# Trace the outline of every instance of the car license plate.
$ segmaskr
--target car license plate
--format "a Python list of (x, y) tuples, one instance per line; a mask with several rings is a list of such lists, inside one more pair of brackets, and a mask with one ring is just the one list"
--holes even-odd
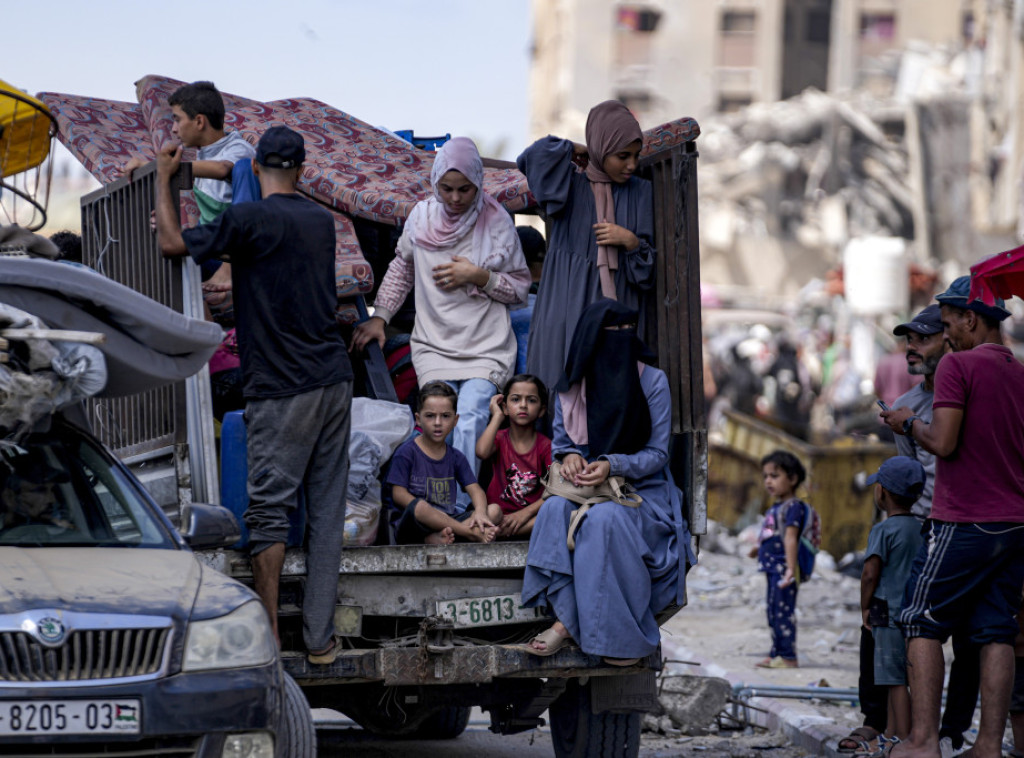
[(521, 608), (521, 595), (517, 594), (438, 601), (436, 605), (438, 615), (453, 621), (456, 627), (474, 627), (526, 622), (543, 615), (540, 609), (532, 608)]
[(80, 735), (85, 734), (139, 734), (141, 722), (141, 702), (137, 699), (119, 699), (115, 700), (49, 700), (27, 701), (0, 701), (0, 736), (50, 734)]

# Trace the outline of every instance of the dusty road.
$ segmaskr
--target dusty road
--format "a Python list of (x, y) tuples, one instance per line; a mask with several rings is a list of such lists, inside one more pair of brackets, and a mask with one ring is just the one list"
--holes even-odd
[[(321, 758), (365, 757), (372, 758), (488, 758), (550, 758), (554, 755), (549, 732), (543, 728), (533, 732), (501, 737), (489, 732), (487, 714), (475, 713), (465, 733), (455, 740), (434, 741), (414, 740), (387, 740), (378, 738), (350, 724), (339, 724), (328, 729), (318, 728), (318, 753)], [(734, 736), (666, 737), (645, 733), (641, 745), (640, 758), (803, 758), (807, 753), (790, 746), (781, 735), (766, 733)]]

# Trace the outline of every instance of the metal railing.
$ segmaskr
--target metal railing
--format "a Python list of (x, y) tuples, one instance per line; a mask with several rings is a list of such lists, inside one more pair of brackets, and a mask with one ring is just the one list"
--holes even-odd
[[(189, 317), (204, 318), (198, 267), (188, 259), (166, 259), (161, 255), (150, 217), (155, 206), (156, 174), (154, 162), (135, 170), (132, 180), (121, 178), (81, 198), (83, 262), (103, 275)], [(123, 460), (152, 459), (162, 453), (172, 456), (178, 469), (179, 507), (193, 499), (205, 502), (220, 502), (208, 375), (206, 369), (187, 381), (128, 397), (91, 400), (87, 408), (94, 429), (104, 444)], [(184, 162), (172, 181), (172, 191), (175, 195), (192, 187), (191, 165)]]

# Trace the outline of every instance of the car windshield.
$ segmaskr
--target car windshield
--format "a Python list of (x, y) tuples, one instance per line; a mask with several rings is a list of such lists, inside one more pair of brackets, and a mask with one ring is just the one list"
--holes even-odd
[(44, 547), (59, 546), (154, 547), (175, 548), (176, 544), (132, 479), (110, 461), (96, 442), (64, 425), (55, 425), (53, 433), (32, 436), (20, 445), (5, 444), (0, 447), (0, 546)]

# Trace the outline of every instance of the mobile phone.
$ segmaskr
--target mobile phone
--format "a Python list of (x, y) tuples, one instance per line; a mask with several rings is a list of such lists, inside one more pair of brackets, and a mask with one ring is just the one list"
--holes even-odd
[(876, 401), (878, 406), (884, 411), (886, 411), (890, 410), (890, 408), (884, 401), (880, 399)]

